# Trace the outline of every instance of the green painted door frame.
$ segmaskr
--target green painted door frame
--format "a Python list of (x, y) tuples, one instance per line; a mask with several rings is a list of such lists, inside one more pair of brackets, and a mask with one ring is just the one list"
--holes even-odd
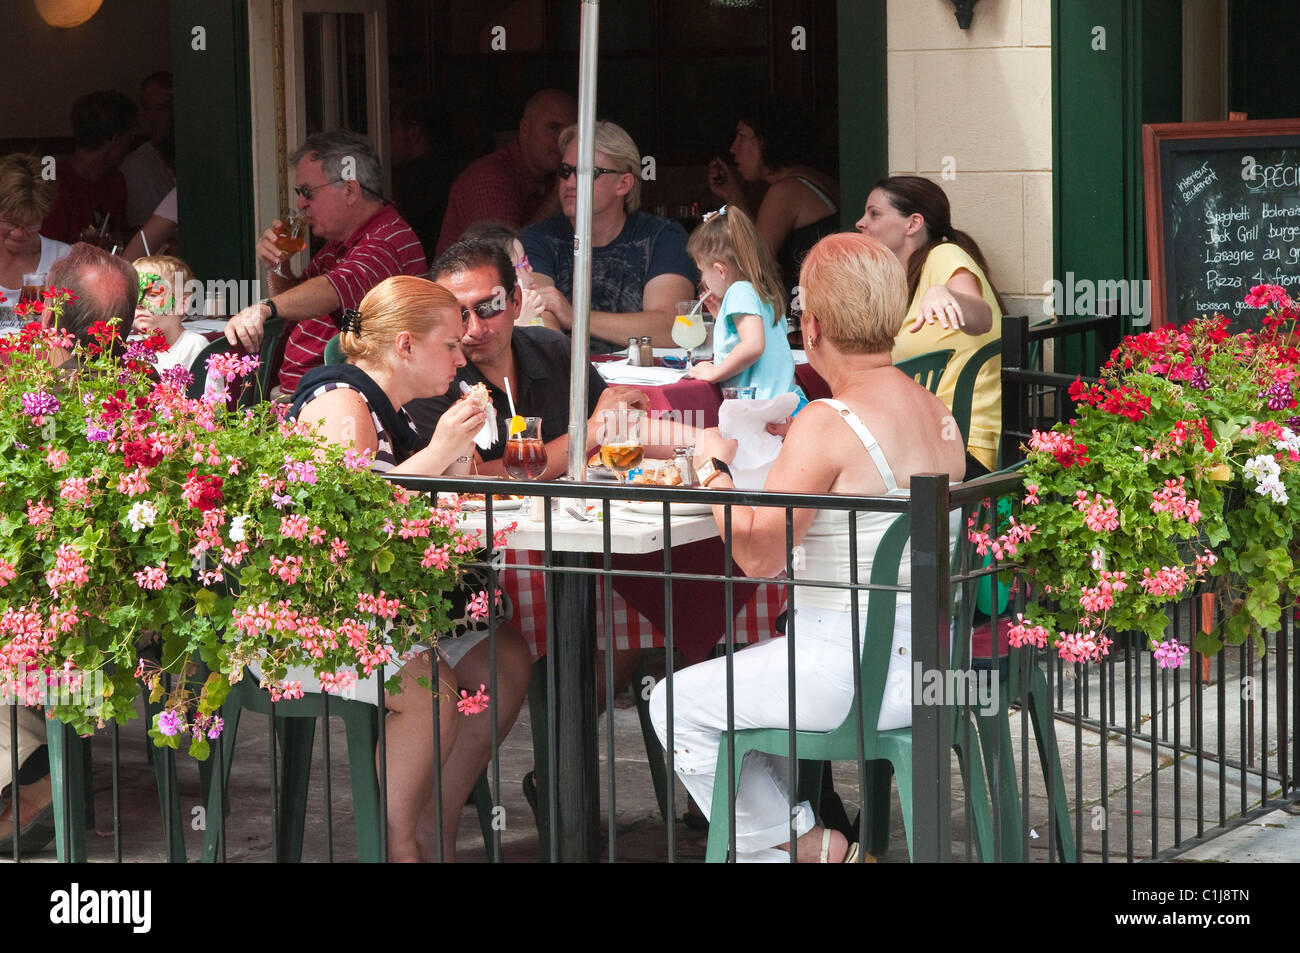
[[(1181, 60), (1182, 13), (1180, 0), (1052, 0), (1054, 278), (1068, 287), (1069, 274), (1077, 281), (1130, 280), (1146, 278), (1141, 141), (1141, 124), (1181, 120), (1182, 65)], [(1061, 320), (1082, 316), (1060, 313)], [(1069, 312), (1072, 307), (1058, 306), (1058, 312)]]
[(247, 0), (190, 0), (177, 6), (172, 18), (172, 33), (178, 197), (184, 256), (200, 281), (257, 279), (254, 254), (255, 238), (251, 132), (251, 103)]
[(841, 225), (849, 230), (859, 217), (873, 183), (888, 174), (888, 156), (886, 0), (839, 0), (837, 9), (839, 100)]

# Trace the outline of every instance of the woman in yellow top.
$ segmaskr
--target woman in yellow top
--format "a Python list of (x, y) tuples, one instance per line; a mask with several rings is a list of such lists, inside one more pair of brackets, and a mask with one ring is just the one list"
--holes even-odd
[[(958, 376), (976, 350), (999, 337), (1004, 307), (988, 276), (987, 263), (976, 242), (969, 235), (952, 227), (949, 202), (943, 190), (930, 180), (913, 176), (898, 176), (879, 180), (868, 197), (864, 216), (856, 224), (857, 230), (882, 242), (896, 255), (906, 271), (910, 301), (906, 319), (891, 354), (895, 362), (938, 350), (956, 351), (940, 380), (937, 396), (951, 408)], [(976, 379), (972, 400), (966, 479), (994, 470), (1001, 431), (1001, 404), (1000, 357), (986, 363)]]

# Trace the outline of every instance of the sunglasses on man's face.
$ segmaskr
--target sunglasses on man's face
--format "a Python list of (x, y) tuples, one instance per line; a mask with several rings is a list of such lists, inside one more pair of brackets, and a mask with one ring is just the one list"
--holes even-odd
[(502, 302), (499, 295), (492, 298), (483, 300), (469, 308), (461, 307), (462, 323), (467, 326), (472, 312), (482, 321), (487, 321), (499, 316), (504, 313), (508, 305), (508, 300)]
[[(565, 163), (561, 163), (557, 170), (557, 174), (560, 179), (567, 181), (577, 170), (576, 166)], [(596, 166), (592, 168), (594, 173), (593, 179), (597, 179), (604, 174), (610, 174), (619, 175), (624, 174), (616, 170)]]

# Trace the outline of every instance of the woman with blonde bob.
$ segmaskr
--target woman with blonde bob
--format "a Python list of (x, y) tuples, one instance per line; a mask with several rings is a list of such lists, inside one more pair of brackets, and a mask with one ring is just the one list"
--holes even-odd
[(70, 245), (40, 235), (40, 227), (57, 196), (57, 183), (44, 174), (45, 168), (41, 158), (31, 154), (11, 154), (0, 158), (0, 294), (5, 298), (0, 304), (11, 308), (18, 302), (23, 275), (31, 273), (48, 273), (52, 264), (69, 253)]
[[(315, 422), (327, 440), (372, 452), (375, 471), (438, 476), (470, 458), (474, 436), (486, 420), (482, 407), (464, 399), (443, 414), (428, 445), (420, 449), (414, 425), (402, 408), (410, 400), (444, 395), (466, 361), (461, 348), (462, 311), (454, 296), (440, 285), (416, 276), (393, 276), (378, 284), (361, 300), (359, 310), (345, 312), (340, 344), (347, 363), (317, 367), (302, 377), (290, 413), (301, 420)], [(389, 859), (393, 861), (416, 861), (436, 857), (436, 845), (431, 843), (439, 807), (432, 798), (434, 772), (431, 692), (419, 683), (432, 684), (430, 653), (422, 653), (402, 667), (402, 692), (385, 696), (386, 721)], [(454, 859), (459, 817), (469, 795), (490, 759), (492, 715), (460, 716), (455, 705), (458, 690), (490, 683), (488, 631), (480, 629), (441, 637), (436, 687), (440, 720), (443, 843), (446, 859)], [(492, 698), (501, 739), (513, 724), (527, 689), (531, 656), (519, 632), (505, 622), (497, 629), (497, 694)], [(482, 585), (462, 583), (462, 589), (452, 593), (453, 619), (463, 611), (463, 588), (482, 589)]]
[[(837, 234), (818, 241), (804, 260), (799, 280), (804, 302), (802, 333), (810, 364), (828, 383), (833, 398), (811, 402), (794, 420), (763, 489), (790, 493), (872, 495), (907, 494), (913, 473), (945, 472), (958, 481), (965, 470), (962, 442), (943, 439), (948, 409), (922, 386), (892, 366), (890, 351), (903, 321), (907, 302), (904, 270), (888, 248), (865, 235)], [(850, 712), (854, 689), (852, 616), (848, 590), (800, 588), (795, 603), (796, 728), (826, 732), (840, 725)], [(711, 809), (720, 736), (727, 728), (726, 658), (689, 667), (674, 675), (674, 764), (687, 789), (706, 812)], [(736, 804), (738, 861), (789, 861), (787, 769), (786, 759), (752, 752), (743, 764)], [(734, 715), (736, 728), (788, 728), (788, 646), (778, 637), (734, 656)], [(848, 512), (794, 510), (793, 543), (803, 549), (805, 579), (850, 581)], [(786, 568), (786, 515), (780, 508), (732, 508), (733, 557), (748, 576), (776, 576)], [(885, 731), (911, 724), (910, 599), (900, 593), (894, 629), (894, 644), (878, 728)], [(858, 849), (837, 832), (816, 826), (810, 806), (804, 803), (796, 819), (798, 860), (834, 862), (856, 859)], [(859, 512), (857, 520), (858, 580), (869, 579), (874, 551), (896, 514)], [(709, 458), (726, 464), (737, 448), (711, 429), (697, 439), (695, 461), (707, 474)], [(661, 740), (668, 744), (666, 690), (662, 681), (651, 696), (651, 713)], [(706, 482), (713, 489), (734, 487), (724, 468)], [(906, 586), (911, 572), (905, 552), (898, 582)], [(725, 508), (717, 505), (714, 516), (722, 528)]]

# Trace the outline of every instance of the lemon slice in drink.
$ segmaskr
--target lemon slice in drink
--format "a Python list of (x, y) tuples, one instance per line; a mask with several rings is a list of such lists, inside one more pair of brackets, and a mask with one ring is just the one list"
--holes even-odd
[(526, 426), (524, 418), (518, 414), (510, 418), (508, 430), (509, 436), (513, 436), (524, 431)]

